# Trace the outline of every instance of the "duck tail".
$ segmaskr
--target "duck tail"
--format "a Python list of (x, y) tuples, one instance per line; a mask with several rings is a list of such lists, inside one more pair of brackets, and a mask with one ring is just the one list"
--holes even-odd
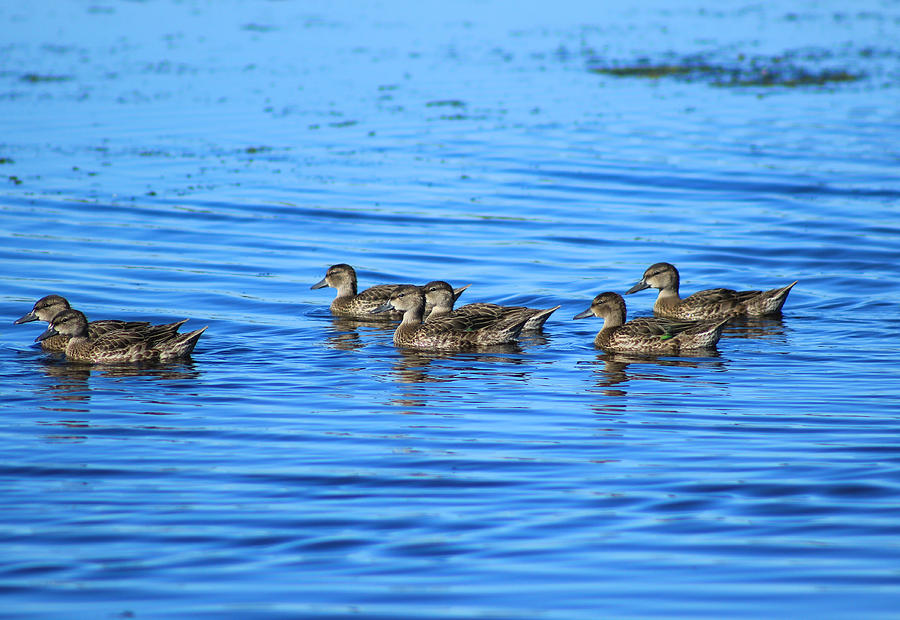
[(157, 327), (161, 329), (168, 330), (175, 332), (190, 319), (185, 318), (179, 321), (174, 322), (165, 324), (158, 325)]
[(530, 316), (524, 327), (524, 330), (540, 330), (551, 314), (562, 306), (558, 305), (552, 308), (537, 310)]
[(715, 336), (715, 340), (718, 341), (722, 334), (725, 325), (730, 321), (732, 317), (727, 317), (715, 324), (712, 331)]
[(453, 298), (454, 304), (465, 290), (469, 288), (472, 284), (468, 284), (461, 287), (455, 288), (453, 290)]
[(171, 359), (185, 357), (191, 354), (199, 339), (202, 334), (209, 326), (204, 327), (190, 332), (177, 334), (171, 339), (161, 344), (161, 357)]
[(722, 335), (724, 327), (732, 317), (728, 317), (718, 321), (710, 321), (703, 323), (704, 326), (698, 335), (702, 343), (703, 348), (712, 348), (716, 346)]
[(785, 286), (777, 289), (773, 289), (764, 294), (766, 298), (764, 305), (764, 310), (765, 314), (775, 314), (780, 312), (791, 290), (799, 281), (795, 281)]
[(481, 344), (507, 344), (516, 341), (523, 330), (530, 317), (528, 313), (518, 313), (518, 312), (503, 317), (496, 323), (492, 329), (486, 331), (485, 338)]

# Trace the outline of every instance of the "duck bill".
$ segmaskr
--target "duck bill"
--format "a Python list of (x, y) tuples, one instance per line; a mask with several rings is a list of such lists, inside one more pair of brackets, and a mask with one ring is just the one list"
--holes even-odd
[(35, 315), (34, 311), (29, 312), (29, 313), (14, 321), (14, 324), (21, 324), (34, 321), (39, 320), (37, 316)]
[(376, 308), (370, 311), (370, 313), (377, 314), (387, 312), (393, 310), (393, 306), (389, 300), (384, 303)]
[(572, 320), (578, 319), (582, 319), (592, 317), (594, 316), (593, 312), (591, 308), (589, 308), (574, 316)]
[(318, 282), (311, 286), (310, 289), (317, 289), (322, 288), (328, 286), (327, 279), (327, 277), (324, 277)]
[(53, 336), (58, 335), (58, 333), (56, 329), (52, 327), (48, 327), (44, 332), (35, 338), (35, 342), (39, 342), (47, 339)]
[(628, 290), (625, 294), (631, 294), (651, 287), (647, 284), (642, 280)]

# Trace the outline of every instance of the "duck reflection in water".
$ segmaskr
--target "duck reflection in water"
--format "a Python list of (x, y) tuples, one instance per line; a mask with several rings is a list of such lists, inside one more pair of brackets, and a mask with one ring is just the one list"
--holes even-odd
[[(436, 413), (428, 408), (438, 402), (456, 402), (463, 393), (483, 391), (485, 377), (494, 377), (501, 375), (527, 382), (528, 374), (515, 368), (527, 364), (524, 358), (514, 354), (522, 352), (516, 344), (491, 346), (489, 351), (474, 353), (459, 353), (405, 349), (397, 349), (398, 356), (393, 363), (391, 377), (398, 387), (398, 393), (388, 401), (391, 405), (403, 408), (399, 413), (412, 414)], [(446, 388), (424, 386), (434, 384), (447, 384)], [(441, 415), (449, 415), (445, 410)]]
[(201, 374), (192, 361), (166, 364), (142, 365), (104, 365), (67, 362), (60, 356), (41, 358), (41, 369), (49, 381), (43, 391), (56, 400), (74, 402), (90, 400), (91, 394), (90, 380), (92, 375), (99, 377), (115, 379), (138, 377), (146, 377), (152, 380), (169, 382), (188, 381), (187, 386), (192, 387)]
[[(92, 396), (91, 381), (96, 380), (103, 384), (101, 389), (105, 392), (116, 390), (130, 397), (134, 394), (134, 381), (120, 381), (126, 379), (150, 380), (161, 385), (153, 385), (152, 396), (145, 400), (125, 397), (134, 404), (129, 413), (141, 416), (154, 415), (176, 415), (184, 408), (182, 390), (193, 392), (201, 373), (188, 363), (148, 366), (122, 365), (108, 366), (67, 362), (60, 356), (41, 359), (41, 369), (47, 379), (47, 384), (37, 389), (59, 403), (54, 406), (49, 403), (41, 407), (41, 411), (50, 413), (53, 419), (37, 421), (42, 426), (47, 427), (49, 431), (44, 439), (54, 442), (82, 442), (88, 440), (94, 429), (89, 402)], [(147, 403), (152, 404), (152, 411), (145, 408)]]
[[(393, 363), (391, 377), (397, 385), (399, 393), (389, 400), (388, 404), (404, 408), (399, 413), (420, 415), (427, 413), (435, 413), (428, 408), (439, 401), (456, 403), (460, 397), (468, 392), (483, 392), (485, 378), (501, 375), (527, 382), (528, 374), (515, 368), (526, 364), (525, 359), (515, 354), (522, 351), (516, 344), (491, 346), (489, 351), (474, 353), (456, 353), (436, 351), (423, 351), (412, 349), (397, 349), (398, 356)], [(426, 384), (447, 384), (446, 388), (425, 388)], [(448, 415), (445, 410), (441, 415)]]
[[(664, 372), (664, 368), (691, 368), (724, 369), (725, 365), (715, 350), (705, 351), (686, 351), (679, 353), (679, 358), (668, 358), (656, 356), (625, 353), (597, 353), (596, 362), (591, 363), (598, 387), (604, 395), (620, 397), (627, 396), (627, 384), (636, 381), (648, 381), (671, 382), (690, 379), (689, 375), (677, 376)], [(611, 390), (615, 386), (623, 389)], [(633, 367), (629, 373), (629, 367)]]
[(784, 341), (785, 337), (783, 318), (779, 317), (740, 317), (732, 318), (726, 325), (723, 331), (723, 338), (736, 338), (759, 339), (779, 341)]
[[(90, 391), (88, 382), (91, 372), (91, 364), (65, 363), (63, 356), (57, 357), (48, 357), (40, 360), (42, 370), (49, 380), (48, 384), (40, 390), (55, 400), (71, 402), (82, 402), (90, 400)], [(87, 411), (79, 409), (78, 411)]]
[(488, 369), (480, 365), (500, 364), (521, 365), (526, 361), (515, 355), (506, 355), (521, 353), (521, 348), (515, 344), (486, 346), (486, 350), (475, 353), (459, 353), (397, 348), (399, 356), (393, 366), (393, 376), (398, 383), (437, 383), (468, 380), (474, 376), (489, 372), (493, 373), (495, 368)]
[(375, 323), (340, 317), (334, 317), (328, 329), (330, 333), (325, 339), (326, 346), (333, 349), (343, 351), (351, 351), (360, 349), (369, 344), (361, 337), (360, 328), (366, 331), (370, 331), (375, 333), (384, 332), (392, 334), (396, 326), (391, 323)]

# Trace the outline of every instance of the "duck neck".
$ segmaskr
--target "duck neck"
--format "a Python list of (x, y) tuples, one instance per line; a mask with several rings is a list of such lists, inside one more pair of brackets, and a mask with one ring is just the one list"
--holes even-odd
[(336, 297), (338, 298), (353, 297), (357, 295), (357, 281), (355, 277), (353, 277), (346, 280), (342, 281), (335, 287), (337, 291)]
[(415, 306), (408, 309), (404, 312), (400, 325), (400, 327), (407, 327), (418, 326), (423, 322), (424, 308), (424, 303), (420, 303)]
[(657, 299), (657, 303), (661, 302), (666, 303), (678, 303), (680, 300), (679, 292), (680, 280), (678, 272), (668, 274), (667, 278), (664, 279), (665, 284), (659, 288), (659, 293)]
[(625, 317), (623, 312), (615, 311), (611, 311), (603, 316), (604, 323), (601, 329), (601, 332), (619, 327), (623, 325), (625, 321)]
[(92, 346), (92, 341), (86, 329), (74, 335), (70, 336), (66, 345), (66, 356), (73, 359), (79, 359), (80, 357), (79, 352)]
[(453, 309), (453, 303), (452, 296), (449, 300), (443, 296), (433, 301), (433, 305), (429, 308), (428, 317), (429, 319), (435, 317), (444, 316), (450, 314)]
[(664, 305), (675, 304), (681, 301), (677, 289), (667, 288), (660, 289), (655, 303)]

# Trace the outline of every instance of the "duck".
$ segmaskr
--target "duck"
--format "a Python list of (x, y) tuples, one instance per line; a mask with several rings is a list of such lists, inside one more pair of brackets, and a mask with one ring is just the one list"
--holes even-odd
[(423, 286), (426, 302), (430, 308), (430, 312), (426, 311), (426, 323), (443, 316), (481, 315), (498, 319), (502, 316), (522, 316), (527, 318), (522, 331), (536, 331), (541, 329), (551, 314), (562, 306), (558, 305), (552, 308), (544, 309), (537, 309), (520, 306), (504, 306), (496, 304), (482, 302), (467, 304), (454, 310), (454, 303), (457, 297), (453, 288), (446, 281), (432, 281)]
[(402, 312), (402, 319), (393, 336), (394, 344), (401, 347), (435, 350), (450, 350), (457, 351), (474, 349), (483, 346), (515, 343), (529, 317), (520, 315), (499, 317), (471, 314), (439, 316), (423, 323), (426, 303), (424, 287), (408, 285), (395, 290), (387, 301), (373, 311), (375, 313), (394, 311)]
[(779, 314), (791, 289), (798, 281), (779, 288), (764, 291), (754, 290), (739, 291), (725, 288), (710, 289), (697, 292), (681, 300), (679, 294), (679, 273), (671, 263), (660, 262), (651, 266), (645, 271), (641, 280), (628, 290), (625, 294), (632, 294), (650, 287), (660, 290), (654, 305), (654, 314), (661, 317), (690, 320), (707, 320), (725, 317), (758, 317)]
[[(177, 322), (159, 325), (152, 325), (148, 322), (126, 321), (111, 319), (102, 319), (88, 322), (88, 330), (91, 337), (96, 338), (112, 331), (127, 330), (148, 330), (161, 333), (175, 333), (189, 319), (184, 319)], [(38, 299), (30, 312), (14, 321), (14, 325), (35, 321), (42, 321), (48, 323), (60, 312), (71, 309), (71, 305), (65, 297), (55, 294), (51, 294)], [(48, 352), (64, 352), (68, 343), (68, 336), (58, 334), (48, 337), (40, 342), (42, 350)]]
[(37, 343), (59, 334), (68, 337), (64, 355), (68, 361), (92, 363), (131, 363), (138, 362), (151, 363), (172, 361), (189, 356), (201, 335), (208, 326), (186, 333), (154, 331), (151, 326), (145, 330), (136, 329), (111, 331), (97, 337), (91, 336), (88, 322), (84, 314), (77, 310), (69, 309), (61, 312), (52, 318), (46, 331), (36, 338)]
[(682, 351), (714, 348), (721, 336), (723, 328), (729, 318), (713, 321), (675, 321), (670, 319), (654, 317), (639, 317), (626, 322), (626, 305), (623, 297), (616, 292), (603, 292), (594, 298), (589, 308), (574, 316), (573, 319), (587, 318), (592, 316), (604, 319), (604, 324), (594, 340), (595, 346), (609, 353), (640, 353), (658, 355), (676, 355)]
[[(368, 321), (397, 321), (402, 319), (403, 313), (392, 309), (375, 315), (372, 311), (385, 303), (395, 291), (409, 284), (384, 284), (376, 285), (357, 293), (357, 277), (354, 268), (347, 264), (336, 264), (329, 267), (324, 277), (318, 282), (312, 285), (310, 289), (317, 289), (329, 286), (337, 289), (336, 296), (330, 306), (331, 313), (336, 316)], [(455, 300), (467, 289), (469, 285), (454, 289)]]

